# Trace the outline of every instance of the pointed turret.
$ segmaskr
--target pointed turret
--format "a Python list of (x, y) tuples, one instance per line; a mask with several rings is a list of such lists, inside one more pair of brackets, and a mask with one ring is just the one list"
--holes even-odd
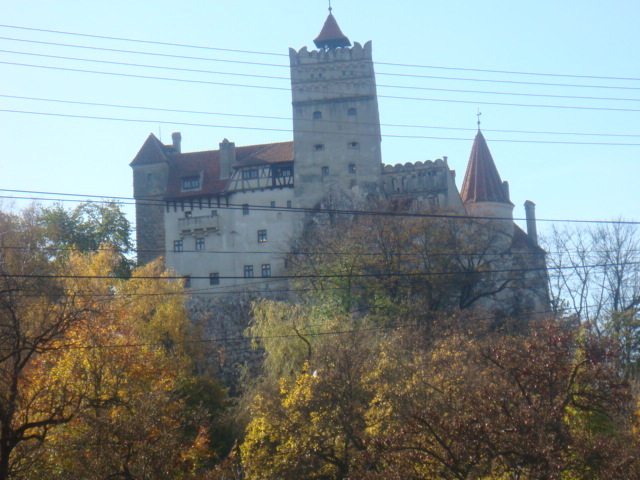
[(482, 132), (478, 130), (472, 149), (461, 191), (461, 198), (469, 214), (473, 216), (484, 216), (502, 218), (512, 218), (513, 205), (509, 199), (508, 183), (502, 181)]
[(314, 41), (317, 48), (322, 49), (330, 49), (351, 46), (351, 43), (347, 36), (343, 34), (334, 17), (331, 12), (330, 12), (319, 35)]

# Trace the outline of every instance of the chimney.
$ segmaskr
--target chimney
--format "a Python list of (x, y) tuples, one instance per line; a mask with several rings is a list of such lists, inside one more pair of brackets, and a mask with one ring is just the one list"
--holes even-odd
[(529, 200), (524, 203), (525, 208), (527, 229), (527, 233), (529, 237), (535, 245), (538, 245), (537, 230), (536, 224), (535, 209), (535, 203)]
[(235, 142), (230, 142), (225, 137), (219, 145), (220, 159), (220, 179), (225, 179), (229, 178), (231, 174), (232, 166), (236, 162), (235, 149)]
[(173, 146), (175, 150), (177, 153), (181, 153), (181, 141), (182, 137), (180, 132), (176, 132), (172, 133), (172, 140)]

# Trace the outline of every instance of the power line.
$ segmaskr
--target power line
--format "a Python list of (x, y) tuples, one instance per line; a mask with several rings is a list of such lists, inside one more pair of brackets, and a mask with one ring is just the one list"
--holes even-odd
[[(387, 325), (381, 326), (363, 327), (355, 329), (321, 331), (308, 331), (291, 334), (253, 336), (217, 337), (212, 337), (200, 339), (177, 341), (172, 341), (173, 345), (182, 345), (212, 343), (224, 343), (227, 347), (230, 342), (237, 342), (260, 341), (275, 339), (285, 339), (300, 340), (300, 335), (311, 337), (318, 337), (340, 335), (349, 335), (366, 332), (397, 330), (407, 328), (423, 328), (424, 325), (417, 323), (405, 324)], [(159, 342), (140, 342), (136, 343), (86, 345), (70, 344), (57, 346), (55, 350), (92, 349), (127, 348), (157, 347), (161, 348), (166, 347), (166, 344)], [(534, 316), (550, 314), (557, 315), (558, 311), (552, 308), (544, 310), (528, 312), (530, 315)], [(480, 317), (472, 317), (477, 321), (496, 319), (495, 315)], [(236, 350), (252, 350), (256, 348), (250, 347), (248, 348), (242, 348)], [(0, 349), (0, 351), (13, 351), (10, 349)]]
[[(192, 60), (242, 64), (256, 66), (262, 66), (284, 68), (290, 69), (290, 65), (246, 61), (227, 59), (181, 55), (155, 52), (150, 52), (109, 48), (92, 46), (41, 41), (29, 39), (22, 39), (6, 37), (0, 37), (0, 40), (5, 40), (74, 48), (87, 49), (91, 50), (162, 57), (171, 58)], [(403, 73), (383, 72), (377, 71), (375, 75), (386, 76), (393, 76), (409, 78), (421, 78), (441, 80), (465, 81), (527, 85), (580, 88), (614, 89), (627, 90), (640, 90), (640, 87), (623, 86), (615, 85), (597, 85), (554, 83), (524, 81), (497, 79), (485, 79), (458, 77), (439, 76)]]
[[(258, 115), (192, 110), (174, 109), (155, 107), (79, 101), (47, 98), (0, 94), (1, 98), (46, 102), (91, 106), (152, 111), (217, 116), (221, 116), (275, 120), (283, 120), (292, 121), (293, 117)], [(640, 134), (609, 134), (603, 133), (569, 132), (533, 131), (513, 130), (488, 129), (483, 129), (483, 132), (538, 134), (592, 136), (623, 137), (640, 137)], [(447, 127), (423, 125), (395, 124), (379, 123), (380, 126), (390, 127), (407, 128), (440, 129), (446, 130), (469, 131), (477, 132), (477, 128), (455, 127)], [(337, 121), (323, 119), (314, 121), (317, 123), (324, 124), (340, 123)], [(377, 124), (366, 122), (358, 122), (358, 125), (378, 125)]]
[[(457, 220), (483, 220), (496, 221), (496, 217), (479, 217), (464, 215), (429, 213), (417, 213), (386, 211), (374, 211), (313, 208), (291, 207), (276, 207), (248, 204), (249, 208), (258, 211), (322, 214), (332, 214), (354, 216), (377, 216), (448, 219)], [(100, 195), (80, 194), (72, 193), (6, 189), (0, 188), (0, 192), (4, 192), (81, 197), (86, 200), (59, 198), (0, 196), (0, 198), (12, 198), (33, 200), (86, 202), (101, 203), (109, 203), (116, 202), (124, 204), (135, 204), (132, 197), (120, 197), (116, 196), (108, 197)], [(536, 222), (577, 223), (613, 224), (630, 225), (640, 225), (640, 221), (630, 220), (552, 219), (538, 218)], [(138, 204), (155, 205), (162, 206), (173, 200), (162, 200), (156, 201), (147, 199), (138, 201)], [(245, 204), (230, 204), (211, 207), (217, 209), (242, 210)], [(512, 221), (526, 221), (526, 218), (516, 218)], [(176, 201), (184, 201), (188, 203), (190, 199), (180, 199)], [(88, 200), (91, 198), (98, 198), (103, 200)]]
[[(288, 57), (288, 54), (261, 51), (233, 49), (199, 45), (175, 43), (110, 36), (99, 35), (38, 28), (9, 25), (0, 25), (0, 28), (14, 29), (83, 37), (100, 39), (149, 44), (157, 45), (220, 51), (249, 54)], [(561, 77), (611, 80), (640, 81), (640, 78), (627, 77), (586, 75), (530, 72), (490, 69), (483, 69), (460, 67), (450, 67), (430, 65), (383, 62), (376, 62), (377, 64), (384, 65), (416, 68), (452, 70), (507, 74)]]
[[(498, 269), (494, 269), (485, 271), (469, 270), (434, 272), (393, 272), (359, 273), (341, 274), (343, 273), (278, 275), (267, 277), (261, 277), (270, 280), (323, 279), (382, 278), (397, 277), (417, 277), (471, 275), (489, 275), (507, 273), (527, 273), (537, 271), (548, 271), (546, 266), (535, 267)], [(20, 274), (2, 273), (3, 278), (70, 279), (88, 279), (127, 280), (131, 279), (140, 280), (183, 280), (187, 278), (194, 280), (209, 280), (210, 276), (183, 275), (151, 276), (137, 276), (133, 277), (113, 275), (78, 275), (56, 274)], [(616, 262), (575, 266), (556, 266), (553, 270), (570, 270), (580, 268), (602, 268), (620, 266), (640, 265), (640, 261), (634, 262)], [(219, 280), (247, 280), (255, 277), (235, 276), (219, 276)]]
[[(209, 124), (201, 123), (160, 120), (138, 119), (85, 115), (69, 114), (9, 109), (0, 109), (0, 112), (19, 114), (83, 119), (137, 123), (144, 123), (174, 125), (197, 127), (216, 128), (248, 130), (280, 132), (289, 133), (293, 133), (292, 129), (265, 127), (231, 125)], [(547, 140), (529, 140), (507, 139), (491, 139), (492, 142), (520, 143), (550, 144), (608, 146), (640, 146), (640, 143), (598, 142), (561, 141)], [(359, 136), (379, 136), (389, 138), (424, 139), (437, 140), (465, 141), (469, 142), (470, 138), (429, 136), (423, 135), (373, 134), (360, 133)], [(354, 136), (349, 132), (332, 132), (331, 135)], [(312, 132), (310, 131), (298, 130), (302, 132)], [(469, 102), (472, 103), (483, 103), (481, 102)]]
[[(289, 87), (281, 87), (261, 85), (254, 85), (225, 82), (216, 82), (204, 80), (187, 79), (134, 74), (118, 72), (108, 72), (102, 71), (53, 66), (38, 65), (15, 62), (0, 61), (0, 64), (72, 72), (143, 79), (181, 82), (186, 83), (262, 89), (276, 91), (290, 91)], [(504, 102), (495, 102), (468, 100), (450, 99), (440, 99), (420, 97), (395, 96), (391, 95), (377, 95), (378, 98), (384, 98), (401, 100), (426, 101), (452, 103), (459, 103), (479, 105), (489, 105), (540, 108), (575, 109), (580, 110), (610, 111), (627, 112), (640, 112), (639, 109), (604, 107), (560, 105), (538, 104), (524, 104)]]
[[(149, 68), (174, 71), (248, 77), (266, 79), (284, 80), (289, 81), (289, 77), (264, 75), (253, 73), (225, 72), (207, 70), (144, 64), (72, 57), (28, 52), (20, 52), (5, 50), (0, 50), (0, 52), (13, 54), (35, 56), (39, 57), (105, 64), (141, 68)], [(563, 95), (520, 92), (490, 91), (456, 89), (418, 86), (377, 84), (377, 88), (389, 88), (434, 91), (453, 93), (465, 93), (497, 95), (568, 99), (611, 101), (640, 102), (640, 98), (599, 97), (589, 96)], [(48, 68), (48, 66), (34, 65), (36, 67), (41, 67)]]

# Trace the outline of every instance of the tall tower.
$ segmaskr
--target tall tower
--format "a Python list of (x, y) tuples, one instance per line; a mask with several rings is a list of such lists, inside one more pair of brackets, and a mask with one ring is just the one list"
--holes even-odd
[(169, 162), (166, 155), (180, 151), (180, 134), (176, 132), (173, 136), (174, 146), (164, 145), (151, 133), (130, 165), (133, 170), (133, 186), (136, 209), (136, 245), (138, 253), (137, 258), (139, 263), (144, 264), (164, 255), (165, 251), (165, 212), (164, 199), (169, 178)]
[(334, 17), (330, 12), (319, 35), (314, 41), (318, 50), (308, 51), (305, 46), (299, 51), (289, 49), (292, 92), (295, 167), (294, 172), (295, 198), (298, 207), (314, 207), (331, 186), (337, 186), (346, 190), (355, 186), (366, 187), (380, 183), (382, 165), (380, 127), (375, 78), (372, 57), (372, 45), (370, 41), (363, 46), (356, 42), (352, 47), (350, 41), (341, 31)]

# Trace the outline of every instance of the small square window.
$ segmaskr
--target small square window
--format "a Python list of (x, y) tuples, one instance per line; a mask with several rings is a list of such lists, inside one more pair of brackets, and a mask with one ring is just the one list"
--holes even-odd
[(349, 108), (347, 112), (348, 116), (356, 116), (357, 114), (357, 109), (352, 107), (353, 108)]
[(191, 286), (191, 277), (187, 275), (183, 277), (183, 282), (184, 288), (190, 288)]
[(254, 274), (253, 273), (253, 265), (245, 265), (244, 268), (244, 278), (253, 278)]
[(323, 178), (329, 175), (329, 167), (327, 166), (323, 166), (321, 170)]
[(352, 163), (348, 165), (348, 173), (351, 174), (356, 174), (356, 165), (353, 163)]
[(217, 217), (218, 215), (218, 211), (216, 210), (212, 210), (211, 212), (211, 216), (213, 217)]
[(259, 173), (257, 168), (249, 168), (247, 169), (243, 169), (242, 172), (242, 179), (253, 179), (258, 178), (259, 174)]
[(313, 118), (314, 120), (318, 120), (322, 119), (322, 112), (320, 111), (314, 111), (313, 114)]
[(275, 201), (272, 201), (271, 200), (270, 205), (272, 208), (276, 206), (276, 202)]
[(243, 203), (242, 208), (243, 215), (249, 215), (249, 206), (248, 204), (244, 204)]
[(271, 277), (271, 265), (269, 264), (262, 264), (261, 269), (261, 273), (262, 277)]
[(203, 238), (196, 238), (195, 241), (195, 250), (197, 251), (201, 251), (205, 249), (205, 239)]
[(220, 281), (219, 273), (217, 272), (215, 273), (210, 273), (209, 280), (210, 285), (219, 285)]
[(357, 142), (349, 142), (348, 144), (348, 148), (351, 149), (359, 149), (359, 143)]
[(314, 145), (314, 151), (324, 151), (324, 145), (322, 144), (318, 144)]
[(181, 240), (175, 240), (174, 243), (174, 252), (182, 252), (183, 250), (183, 241)]
[(257, 239), (258, 243), (263, 243), (267, 242), (267, 231), (266, 229), (264, 230), (258, 230), (257, 233)]
[(185, 218), (191, 218), (192, 216), (192, 211), (187, 211), (183, 212), (185, 213)]

